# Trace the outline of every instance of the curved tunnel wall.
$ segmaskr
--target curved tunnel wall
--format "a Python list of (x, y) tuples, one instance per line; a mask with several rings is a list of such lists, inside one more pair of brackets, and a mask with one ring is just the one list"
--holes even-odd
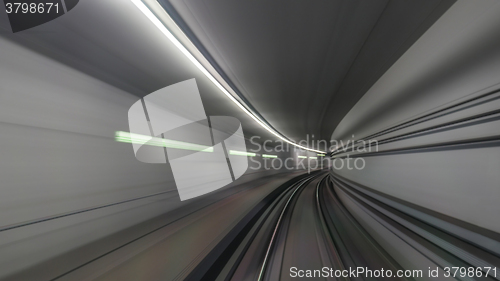
[(334, 159), (363, 158), (364, 169), (331, 169), (334, 188), (341, 202), (385, 252), (405, 268), (441, 268), (462, 262), (467, 266), (478, 266), (497, 263), (500, 249), (500, 226), (498, 222), (500, 190), (500, 78), (497, 74), (500, 70), (500, 21), (497, 16), (500, 11), (500, 3), (493, 1), (458, 1), (382, 77), (349, 112), (332, 134), (332, 140), (345, 142), (354, 140), (355, 144), (335, 153)]
[(497, 17), (500, 7), (496, 1), (483, 1), (479, 2), (459, 1), (425, 34), (417, 42), (368, 92), (346, 116), (332, 135), (333, 140), (378, 140), (378, 153), (350, 153), (365, 158), (366, 164), (364, 170), (342, 169), (334, 173), (378, 191), (483, 228), (498, 232), (500, 228), (496, 218), (500, 211), (497, 201), (500, 196), (500, 153), (498, 149), (500, 126), (499, 114), (500, 102), (500, 79), (497, 74), (500, 70), (500, 21)]

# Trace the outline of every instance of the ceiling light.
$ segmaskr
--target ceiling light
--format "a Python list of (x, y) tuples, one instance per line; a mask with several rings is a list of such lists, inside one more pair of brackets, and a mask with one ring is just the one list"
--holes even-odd
[[(225, 88), (221, 84), (185, 47), (165, 26), (141, 0), (131, 0), (134, 5), (168, 38), (202, 73), (234, 103), (262, 127), (280, 139), (290, 144), (305, 150), (321, 153), (325, 153), (325, 152), (305, 147), (289, 140), (263, 122), (252, 112), (248, 109), (239, 101)], [(166, 12), (165, 10), (166, 15), (170, 17)]]

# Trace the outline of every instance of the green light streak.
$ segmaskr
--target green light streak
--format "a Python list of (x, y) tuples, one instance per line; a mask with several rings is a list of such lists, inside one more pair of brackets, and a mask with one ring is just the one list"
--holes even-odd
[(308, 157), (311, 159), (317, 159), (317, 157)]
[(229, 153), (231, 155), (248, 156), (253, 157), (257, 155), (254, 153), (245, 152), (233, 150), (230, 150)]
[(265, 158), (276, 158), (279, 156), (275, 155), (271, 155), (263, 154), (262, 157)]
[(213, 152), (213, 147), (196, 144), (160, 138), (120, 131), (115, 132), (115, 141), (120, 142), (138, 144), (170, 148), (188, 150), (204, 152)]
[(324, 154), (317, 154), (317, 156), (324, 157), (326, 155)]
[(298, 158), (301, 158), (304, 159), (308, 157), (304, 156), (298, 156)]

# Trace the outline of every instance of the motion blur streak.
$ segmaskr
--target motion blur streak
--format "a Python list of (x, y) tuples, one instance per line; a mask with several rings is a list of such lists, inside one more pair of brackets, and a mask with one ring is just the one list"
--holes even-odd
[[(311, 280), (500, 280), (500, 3), (496, 0), (368, 0), (304, 1), (159, 0), (156, 7), (168, 12), (212, 74), (235, 90), (237, 97), (278, 132), (297, 142), (344, 143), (337, 147), (314, 148), (327, 153), (290, 150), (231, 101), (130, 1), (116, 0), (83, 0), (66, 15), (28, 30), (12, 33), (5, 13), (0, 9), (0, 280), (215, 280), (219, 281), (274, 280), (298, 280), (297, 272), (316, 274)], [(227, 116), (240, 122), (247, 150), (227, 147), (226, 162), (248, 160), (248, 169), (230, 184), (198, 197), (181, 202), (170, 164), (147, 164), (136, 159), (132, 144), (144, 144), (144, 136), (129, 133), (128, 108), (152, 92), (194, 78), (207, 116)], [(183, 141), (162, 134), (147, 148), (173, 148), (185, 153), (216, 154), (209, 149), (224, 132), (211, 132), (209, 145), (194, 138)], [(391, 272), (394, 276), (332, 275), (358, 268)], [(196, 182), (212, 170), (190, 169), (183, 175)], [(467, 269), (467, 273), (446, 277), (447, 268)], [(362, 161), (362, 168), (352, 168), (356, 160)]]

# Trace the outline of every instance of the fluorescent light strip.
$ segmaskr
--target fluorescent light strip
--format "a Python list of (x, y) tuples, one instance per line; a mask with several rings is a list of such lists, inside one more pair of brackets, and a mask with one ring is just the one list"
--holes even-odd
[(308, 157), (311, 159), (317, 159), (317, 157)]
[[(258, 118), (255, 114), (251, 112), (230, 94), (210, 72), (189, 52), (165, 26), (149, 9), (141, 0), (131, 0), (131, 1), (174, 45), (218, 88), (233, 102), (260, 125), (265, 129), (280, 139), (290, 144), (305, 150), (311, 151), (319, 153), (325, 153), (325, 152), (308, 148), (295, 143), (287, 139), (282, 136), (277, 132), (268, 126)], [(166, 11), (164, 12), (170, 17)]]
[(265, 158), (276, 158), (279, 156), (275, 155), (271, 155), (263, 154), (262, 157)]
[(324, 157), (326, 155), (324, 154), (317, 154), (317, 156)]
[(308, 157), (305, 156), (298, 156), (298, 158), (304, 159)]
[(245, 152), (233, 150), (230, 150), (229, 153), (231, 155), (248, 156), (253, 157), (257, 155), (254, 153)]
[(129, 133), (130, 132), (117, 131), (115, 135), (115, 140), (119, 142), (131, 143), (170, 148), (186, 150), (198, 151), (203, 152), (213, 152), (213, 147), (196, 144), (166, 139), (137, 134)]

